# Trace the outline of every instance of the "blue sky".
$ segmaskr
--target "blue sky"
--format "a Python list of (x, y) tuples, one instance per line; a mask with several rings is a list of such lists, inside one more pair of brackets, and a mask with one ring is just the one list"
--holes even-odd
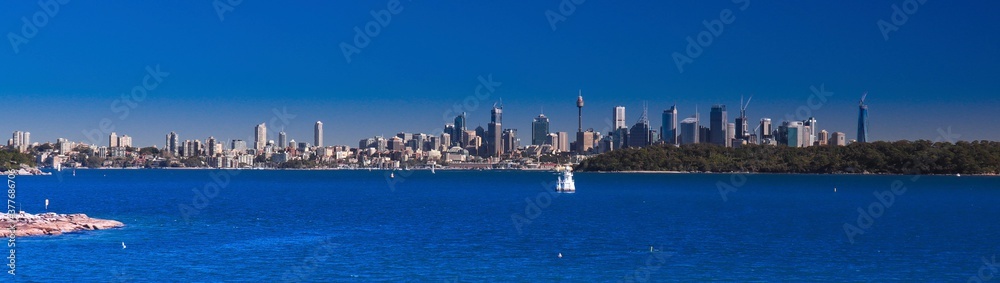
[[(256, 124), (272, 120), (274, 108), (296, 116), (284, 126), (291, 139), (311, 142), (313, 122), (324, 121), (326, 144), (356, 145), (359, 138), (405, 131), (430, 133), (444, 126), (444, 114), (466, 101), (470, 127), (488, 123), (488, 106), (503, 98), (505, 128), (519, 128), (523, 144), (530, 140), (530, 122), (543, 108), (555, 131), (576, 131), (575, 96), (581, 88), (585, 97), (584, 128), (604, 129), (615, 105), (626, 105), (628, 124), (634, 123), (646, 102), (655, 128), (663, 109), (676, 102), (683, 116), (709, 111), (710, 104), (726, 103), (735, 119), (741, 93), (755, 96), (747, 112), (753, 121), (765, 116), (779, 121), (808, 103), (811, 86), (823, 86), (834, 95), (811, 112), (828, 131), (843, 131), (854, 139), (858, 98), (868, 90), (872, 139), (936, 139), (939, 129), (949, 129), (964, 140), (1000, 140), (1000, 129), (993, 112), (1000, 104), (1000, 35), (995, 15), (1000, 3), (989, 1), (926, 1), (885, 39), (876, 23), (880, 20), (892, 21), (893, 7), (907, 1), (750, 1), (745, 11), (732, 1), (645, 1), (634, 3), (588, 0), (578, 6), (552, 29), (545, 11), (558, 12), (561, 1), (400, 2), (402, 10), (348, 63), (338, 45), (355, 41), (354, 29), (374, 20), (371, 11), (385, 9), (390, 1), (373, 1), (244, 1), (220, 18), (211, 1), (72, 1), (63, 5), (26, 43), (9, 44), (10, 34), (22, 35), (23, 20), (45, 10), (33, 1), (9, 2), (0, 11), (0, 29), (8, 40), (0, 48), (0, 95), (6, 119), (0, 123), (0, 135), (17, 130), (31, 131), (33, 141), (52, 141), (60, 137), (87, 142), (84, 131), (95, 131), (106, 117), (118, 133), (133, 136), (136, 145), (162, 145), (166, 132), (175, 131), (184, 139), (247, 139)], [(727, 8), (735, 18), (680, 72), (670, 55), (685, 52), (688, 40), (706, 29), (702, 22), (716, 20)], [(142, 82), (148, 65), (170, 74), (124, 117), (111, 104)], [(482, 99), (474, 95), (480, 76), (491, 76), (500, 86)]]

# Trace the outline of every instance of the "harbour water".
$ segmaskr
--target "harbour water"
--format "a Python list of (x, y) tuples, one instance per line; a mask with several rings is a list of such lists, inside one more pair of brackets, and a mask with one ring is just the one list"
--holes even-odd
[(576, 173), (576, 194), (554, 194), (556, 175), (550, 172), (430, 171), (397, 171), (391, 179), (385, 171), (78, 170), (75, 177), (66, 171), (52, 176), (18, 176), (17, 201), (25, 212), (44, 212), (44, 199), (50, 199), (49, 210), (61, 213), (85, 213), (93, 217), (123, 221), (126, 228), (54, 236), (17, 239), (17, 282), (214, 282), (225, 281), (286, 282), (375, 281), (490, 282), (725, 281), (966, 281), (981, 275), (1000, 275), (989, 263), (1000, 251), (1000, 177), (727, 174), (624, 174)]

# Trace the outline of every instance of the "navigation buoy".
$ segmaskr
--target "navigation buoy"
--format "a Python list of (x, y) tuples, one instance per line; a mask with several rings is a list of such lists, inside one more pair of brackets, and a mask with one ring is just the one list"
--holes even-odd
[(834, 191), (835, 192), (837, 192), (837, 188), (835, 186)]
[(564, 256), (560, 253), (558, 253), (558, 258), (562, 258)]
[(45, 199), (45, 209), (47, 212), (49, 204), (49, 199)]
[(126, 246), (124, 242), (120, 243), (122, 244), (123, 249), (126, 249)]

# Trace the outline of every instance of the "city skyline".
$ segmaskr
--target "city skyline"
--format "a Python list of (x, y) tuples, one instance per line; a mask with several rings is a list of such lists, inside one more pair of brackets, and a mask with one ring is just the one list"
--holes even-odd
[[(519, 128), (524, 136), (541, 106), (551, 120), (551, 131), (575, 132), (574, 109), (565, 103), (579, 89), (585, 90), (588, 105), (583, 116), (585, 128), (603, 129), (613, 105), (637, 110), (647, 101), (654, 116), (676, 103), (680, 120), (693, 114), (694, 105), (724, 104), (735, 107), (741, 94), (755, 98), (747, 113), (751, 122), (766, 116), (779, 122), (809, 104), (816, 88), (830, 94), (812, 112), (827, 129), (846, 132), (854, 140), (859, 95), (869, 91), (871, 140), (933, 139), (941, 128), (961, 135), (962, 140), (1000, 140), (1000, 125), (971, 123), (990, 120), (992, 109), (1000, 105), (999, 88), (990, 82), (1000, 73), (1000, 51), (987, 31), (1000, 29), (988, 12), (1000, 3), (927, 3), (886, 38), (875, 23), (892, 17), (894, 3), (754, 3), (744, 10), (730, 0), (706, 3), (633, 3), (629, 6), (587, 2), (553, 29), (542, 12), (558, 8), (558, 3), (489, 3), (434, 7), (408, 2), (376, 38), (347, 63), (338, 45), (354, 40), (354, 28), (372, 20), (370, 11), (384, 8), (384, 3), (309, 3), (306, 7), (265, 3), (238, 6), (221, 20), (212, 6), (201, 3), (105, 3), (67, 4), (26, 43), (5, 46), (0, 52), (7, 74), (0, 77), (0, 97), (15, 120), (0, 123), (0, 133), (31, 131), (33, 141), (88, 140), (84, 132), (96, 129), (108, 118), (114, 131), (128, 133), (137, 145), (159, 144), (167, 131), (182, 131), (185, 137), (247, 139), (247, 126), (272, 119), (274, 108), (296, 116), (283, 130), (300, 141), (311, 141), (312, 121), (325, 121), (326, 144), (354, 144), (356, 138), (401, 132), (431, 132), (460, 112), (468, 112), (468, 129), (489, 125), (489, 105), (503, 97), (506, 103), (504, 128)], [(671, 55), (686, 52), (689, 37), (695, 37), (726, 8), (736, 10), (736, 20), (680, 72)], [(0, 14), (0, 29), (16, 34), (22, 31), (21, 19), (41, 10), (37, 3), (14, 3)], [(155, 78), (141, 101), (122, 100), (122, 95), (143, 84), (149, 74)], [(107, 144), (106, 131), (101, 131), (95, 144)], [(103, 22), (86, 20), (93, 14), (105, 14)], [(659, 129), (659, 119), (652, 118), (652, 129)], [(261, 24), (259, 17), (275, 19)], [(143, 11), (163, 13), (153, 17)], [(529, 20), (509, 22), (511, 17)]]

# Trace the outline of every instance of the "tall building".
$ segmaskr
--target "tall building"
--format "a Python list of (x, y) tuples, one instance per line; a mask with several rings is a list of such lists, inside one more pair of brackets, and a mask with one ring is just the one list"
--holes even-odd
[(129, 148), (127, 147), (132, 147), (132, 139), (130, 136), (126, 135), (121, 135), (123, 136), (118, 137), (118, 146), (120, 147)]
[(170, 132), (166, 137), (165, 150), (174, 156), (178, 156), (180, 148), (182, 145), (180, 144), (178, 135), (174, 132)]
[(700, 138), (699, 137), (700, 128), (697, 116), (687, 118), (680, 122), (680, 145), (694, 144), (699, 143)]
[(736, 127), (735, 123), (727, 123), (726, 126), (727, 124), (726, 130), (727, 128), (726, 135), (727, 147), (732, 147), (735, 139), (735, 135)]
[(805, 132), (806, 136), (804, 143), (805, 146), (811, 146), (815, 144), (817, 140), (817, 121), (813, 116), (804, 121), (804, 125), (808, 127)]
[(547, 143), (549, 132), (549, 119), (543, 114), (541, 114), (537, 117), (536, 117), (532, 123), (532, 134), (531, 145), (542, 145)]
[(111, 132), (109, 136), (109, 148), (114, 148), (119, 147), (119, 142), (117, 134), (115, 132)]
[(218, 154), (220, 154), (221, 153), (217, 151), (217, 142), (214, 138), (214, 137), (210, 136), (207, 141), (207, 154), (210, 156), (214, 156)]
[(772, 134), (772, 122), (770, 118), (762, 118), (760, 122), (759, 131), (760, 131), (759, 135), (761, 140), (768, 139), (773, 139)]
[(642, 115), (635, 125), (633, 126), (629, 132), (629, 135), (627, 139), (628, 147), (638, 148), (647, 146), (652, 143), (652, 138), (647, 114), (647, 110), (644, 108)]
[(846, 140), (846, 134), (842, 132), (835, 132), (831, 134), (831, 138), (830, 139), (829, 144), (837, 146), (845, 146), (847, 145)]
[(857, 142), (861, 142), (863, 143), (869, 141), (869, 132), (868, 109), (868, 105), (865, 104), (865, 99), (867, 95), (867, 91), (862, 97), (859, 103), (859, 113), (857, 133)]
[(278, 135), (278, 144), (277, 144), (279, 148), (285, 148), (287, 145), (287, 135), (284, 131), (280, 131)]
[(247, 145), (245, 141), (236, 139), (238, 140), (232, 140), (231, 143), (231, 149), (237, 154), (245, 154), (247, 150)]
[(727, 130), (727, 113), (726, 106), (721, 104), (712, 105), (710, 116), (710, 133), (709, 137), (712, 144), (723, 146), (729, 146)]
[(593, 149), (595, 141), (595, 136), (597, 136), (597, 133), (591, 130), (584, 132), (578, 132), (577, 135), (576, 148), (577, 146), (577, 153), (584, 154), (589, 152)]
[(454, 119), (454, 129), (455, 133), (452, 137), (454, 144), (458, 144), (460, 147), (464, 147), (465, 145), (463, 142), (466, 138), (464, 134), (467, 129), (466, 118), (466, 114), (467, 113), (463, 112)]
[(614, 125), (614, 130), (616, 130), (622, 128), (627, 128), (625, 117), (625, 107), (623, 106), (615, 106), (613, 111)]
[(582, 127), (582, 109), (584, 105), (584, 101), (582, 97), (582, 90), (580, 90), (576, 104), (577, 104), (578, 110), (578, 133), (582, 133), (583, 132)]
[(488, 132), (487, 134), (488, 138), (487, 142), (488, 152), (488, 156), (496, 157), (501, 156), (504, 152), (502, 133), (502, 104), (498, 105), (495, 104), (491, 110), (491, 121), (488, 125)]
[(255, 134), (254, 149), (259, 152), (259, 151), (263, 151), (267, 143), (267, 131), (265, 123), (261, 123), (255, 127)]
[(805, 131), (806, 127), (803, 122), (799, 121), (787, 122), (786, 120), (779, 129), (779, 143), (792, 147), (804, 147), (808, 135)]
[(315, 123), (314, 130), (314, 142), (315, 146), (319, 147), (323, 147), (323, 124), (320, 120)]
[(26, 152), (30, 144), (30, 132), (14, 131), (12, 137), (13, 138), (8, 141), (8, 145), (13, 147), (17, 149), (18, 151), (22, 152)]
[(558, 140), (558, 148), (560, 152), (568, 152), (572, 150), (569, 146), (568, 132), (558, 132), (556, 133)]
[(829, 140), (829, 133), (825, 130), (823, 130), (819, 132), (818, 137), (816, 143), (816, 145), (823, 146), (827, 145)]
[(670, 109), (665, 110), (662, 115), (662, 124), (660, 133), (661, 135), (661, 140), (668, 144), (678, 144), (677, 136), (678, 134), (678, 115), (676, 105), (672, 105)]
[(502, 134), (502, 138), (503, 152), (514, 152), (519, 146), (519, 141), (520, 141), (517, 137), (517, 133), (516, 129), (505, 129)]

